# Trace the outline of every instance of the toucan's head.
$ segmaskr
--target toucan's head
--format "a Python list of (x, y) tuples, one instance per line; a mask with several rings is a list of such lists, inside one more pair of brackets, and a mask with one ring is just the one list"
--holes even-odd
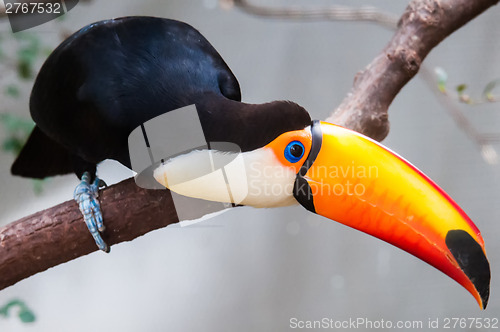
[[(270, 207), (290, 205), (298, 202), (310, 211), (367, 233), (394, 245), (427, 262), (457, 281), (475, 297), (481, 307), (485, 309), (489, 295), (490, 268), (485, 253), (484, 242), (478, 229), (454, 201), (432, 181), (410, 163), (378, 143), (356, 132), (324, 122), (314, 121), (312, 125), (302, 130), (285, 132), (263, 147), (229, 157), (233, 161), (226, 164), (224, 176), (213, 173), (199, 176), (200, 161), (204, 151), (196, 151), (170, 159), (155, 170), (154, 175), (157, 181), (179, 194), (210, 200), (236, 203), (258, 207)], [(231, 153), (212, 150), (212, 158), (218, 155), (227, 158)], [(240, 163), (233, 163), (241, 158)]]

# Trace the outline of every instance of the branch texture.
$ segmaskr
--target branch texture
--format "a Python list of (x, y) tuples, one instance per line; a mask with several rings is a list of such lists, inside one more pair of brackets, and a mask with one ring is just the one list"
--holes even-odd
[(246, 13), (267, 18), (280, 19), (288, 19), (318, 21), (363, 21), (376, 23), (391, 29), (395, 28), (398, 21), (398, 17), (392, 14), (380, 11), (376, 8), (368, 6), (364, 6), (356, 8), (337, 5), (326, 7), (278, 7), (262, 6), (254, 4), (246, 0), (229, 0), (231, 5), (235, 5)]
[[(76, 202), (72, 200), (23, 218), (0, 229), (0, 289), (10, 286), (23, 279), (57, 265), (98, 250), (85, 224)], [(106, 227), (102, 238), (110, 245), (131, 240), (153, 230), (178, 222), (172, 199), (169, 190), (148, 190), (142, 189), (136, 185), (133, 179), (129, 179), (100, 191), (99, 198)]]
[[(450, 34), (500, 0), (412, 0), (400, 20), (398, 29), (390, 42), (365, 70), (357, 74), (351, 91), (341, 104), (327, 120), (358, 131), (378, 140), (385, 138), (389, 130), (387, 110), (392, 101), (400, 90), (418, 71), (423, 60), (432, 49)], [(97, 250), (95, 244), (84, 223), (83, 219), (75, 202), (69, 201), (24, 218), (8, 225), (0, 229), (0, 290), (32, 275), (62, 263)], [(178, 222), (171, 196), (168, 190), (144, 190), (135, 185), (133, 178), (125, 181), (101, 191), (100, 198), (101, 206), (107, 229), (102, 237), (110, 245), (125, 241), (129, 241), (150, 231)]]
[(394, 98), (405, 84), (416, 75), (424, 59), (434, 47), (452, 33), (493, 5), (497, 4), (499, 0), (412, 0), (399, 21), (398, 28), (390, 42), (378, 56), (362, 71), (357, 74), (351, 91), (333, 113), (326, 121), (338, 124), (357, 131), (380, 141), (386, 137), (389, 131), (388, 109)]

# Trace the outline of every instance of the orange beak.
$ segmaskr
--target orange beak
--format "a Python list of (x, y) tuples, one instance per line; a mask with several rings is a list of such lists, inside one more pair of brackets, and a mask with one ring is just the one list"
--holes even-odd
[(484, 247), (484, 242), (479, 230), (457, 204), (437, 185), (409, 162), (376, 142), (360, 134), (336, 125), (315, 121), (311, 127), (311, 131), (287, 132), (268, 145), (276, 151), (279, 144), (292, 140), (303, 142), (305, 153), (298, 165), (289, 165), (297, 170), (294, 191), (295, 198), (305, 207), (311, 211), (379, 238), (400, 248), (428, 263), (454, 279), (471, 293), (482, 308), (486, 307), (489, 295), (490, 270)]

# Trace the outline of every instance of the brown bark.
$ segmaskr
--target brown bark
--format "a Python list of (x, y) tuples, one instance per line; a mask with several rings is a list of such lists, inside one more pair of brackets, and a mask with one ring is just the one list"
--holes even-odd
[(362, 71), (357, 74), (354, 80), (353, 88), (333, 113), (326, 121), (339, 124), (362, 133), (379, 141), (384, 139), (389, 132), (388, 109), (393, 100), (403, 86), (416, 75), (423, 61), (432, 49), (453, 32), (493, 5), (497, 4), (499, 0), (412, 0), (399, 21), (397, 30), (391, 40), (381, 53)]
[[(41, 211), (0, 228), (0, 289), (7, 287), (23, 279), (57, 265), (87, 254), (97, 250), (96, 245), (85, 224), (82, 216), (77, 205), (74, 201), (68, 201), (51, 208)], [(106, 228), (102, 238), (110, 245), (131, 240), (153, 230), (178, 222), (172, 199), (169, 190), (147, 190), (139, 188), (133, 179), (129, 179), (100, 191), (100, 201)]]
[[(500, 0), (413, 0), (401, 18), (398, 29), (390, 42), (379, 56), (363, 71), (357, 75), (351, 92), (327, 121), (335, 122), (380, 140), (387, 135), (389, 128), (387, 112), (388, 107), (401, 88), (416, 74), (423, 60), (433, 47), (454, 31)], [(69, 201), (19, 220), (0, 229), (0, 290), (32, 275), (62, 263), (97, 250), (94, 242), (84, 224), (76, 203)], [(101, 192), (100, 200), (107, 229), (103, 238), (110, 244), (131, 240), (150, 231), (178, 221), (170, 194), (165, 190), (145, 190), (136, 186), (133, 180), (129, 179)]]

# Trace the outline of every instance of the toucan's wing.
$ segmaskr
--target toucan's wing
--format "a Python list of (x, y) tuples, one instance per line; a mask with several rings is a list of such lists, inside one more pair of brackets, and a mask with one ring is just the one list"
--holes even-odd
[(43, 178), (50, 176), (67, 174), (73, 172), (72, 157), (70, 153), (63, 147), (45, 135), (36, 125), (26, 143), (11, 168), (11, 174), (21, 176), (35, 178)]
[(197, 103), (209, 93), (240, 101), (241, 97), (238, 81), (222, 58), (213, 47), (197, 30), (182, 22), (150, 17), (126, 17), (91, 24), (77, 32), (66, 40), (51, 54), (42, 67), (35, 82), (30, 99), (31, 114), (41, 131), (63, 146), (71, 153), (88, 163), (96, 164), (105, 159), (114, 159), (129, 167), (127, 141), (130, 131), (146, 121), (169, 111)]

